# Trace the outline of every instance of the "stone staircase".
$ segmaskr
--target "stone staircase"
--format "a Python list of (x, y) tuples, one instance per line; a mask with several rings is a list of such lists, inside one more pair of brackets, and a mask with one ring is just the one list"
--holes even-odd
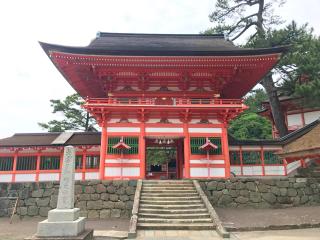
[(192, 181), (188, 180), (147, 180), (143, 181), (138, 214), (137, 229), (162, 230), (206, 230), (215, 229), (216, 227), (207, 210)]

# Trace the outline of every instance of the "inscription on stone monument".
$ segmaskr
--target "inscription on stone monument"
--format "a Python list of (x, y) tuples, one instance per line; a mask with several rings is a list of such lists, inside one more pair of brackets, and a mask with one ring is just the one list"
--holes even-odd
[(57, 209), (73, 209), (74, 207), (74, 183), (75, 161), (75, 151), (73, 147), (69, 146), (67, 146), (64, 150), (64, 156), (62, 170), (61, 178), (60, 182), (59, 193), (58, 198)]

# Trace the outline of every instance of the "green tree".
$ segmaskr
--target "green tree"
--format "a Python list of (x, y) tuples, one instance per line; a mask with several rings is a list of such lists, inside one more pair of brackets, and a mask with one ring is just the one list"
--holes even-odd
[(266, 92), (262, 89), (255, 89), (257, 90), (253, 90), (245, 97), (244, 102), (249, 108), (247, 111), (256, 113), (262, 110), (263, 110), (263, 108), (262, 103), (268, 99)]
[(71, 130), (78, 131), (76, 130), (87, 131), (96, 131), (95, 125), (96, 125), (94, 118), (89, 115), (89, 113), (84, 110), (81, 106), (84, 102), (80, 95), (76, 94), (71, 94), (73, 95), (68, 96), (63, 100), (55, 100), (57, 99), (50, 100), (51, 104), (51, 107), (53, 107), (53, 113), (61, 113), (65, 119), (59, 120), (52, 120), (46, 123), (38, 123), (43, 129), (47, 129), (50, 132), (62, 132), (67, 130)]
[[(249, 35), (248, 41), (256, 37), (263, 39), (267, 31), (271, 29), (274, 26), (282, 23), (280, 17), (274, 14), (274, 8), (278, 5), (284, 4), (284, 0), (229, 0), (216, 0), (215, 9), (209, 17), (211, 21), (217, 23), (217, 26), (209, 31), (219, 30), (220, 31), (225, 31), (232, 40), (236, 40), (237, 39), (245, 34)], [(270, 73), (261, 80), (261, 83), (265, 89), (268, 96), (275, 124), (279, 132), (280, 136), (285, 136), (288, 132), (284, 117), (278, 97), (278, 93), (273, 80), (272, 73)]]
[(319, 87), (320, 83), (320, 38), (313, 34), (313, 29), (306, 24), (299, 26), (293, 21), (284, 28), (275, 30), (271, 30), (266, 33), (264, 38), (255, 37), (247, 44), (250, 48), (251, 46), (262, 47), (270, 47), (278, 45), (290, 45), (288, 52), (286, 54), (275, 67), (274, 71), (278, 76), (278, 89), (283, 94), (290, 96), (294, 96), (303, 99), (303, 104), (309, 106), (320, 106), (319, 98), (320, 99)]
[(231, 121), (228, 131), (232, 136), (238, 139), (242, 139), (246, 140), (250, 139), (254, 140), (261, 139), (271, 139), (272, 137), (272, 130), (270, 121), (268, 119), (264, 118), (253, 112), (248, 111), (242, 114), (237, 118), (236, 119)]
[(244, 112), (235, 119), (231, 121), (227, 132), (237, 139), (250, 139), (254, 140), (259, 139), (272, 139), (272, 127), (271, 122), (267, 119), (258, 115), (257, 112), (263, 109), (262, 104), (263, 101), (267, 100), (267, 95), (263, 89), (257, 89), (251, 91), (245, 98), (245, 104), (250, 108)]

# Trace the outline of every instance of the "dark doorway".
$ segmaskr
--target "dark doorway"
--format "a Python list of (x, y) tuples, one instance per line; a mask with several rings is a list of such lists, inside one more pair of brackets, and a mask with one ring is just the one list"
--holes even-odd
[(148, 137), (146, 143), (146, 179), (177, 179), (181, 178), (182, 174), (183, 164), (183, 139), (179, 138), (174, 138), (152, 137)]

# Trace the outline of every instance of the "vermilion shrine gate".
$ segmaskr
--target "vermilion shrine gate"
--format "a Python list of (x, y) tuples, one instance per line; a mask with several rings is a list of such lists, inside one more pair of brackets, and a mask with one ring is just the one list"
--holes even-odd
[[(227, 128), (229, 122), (247, 108), (241, 98), (257, 84), (262, 77), (270, 71), (280, 58), (286, 48), (279, 47), (264, 49), (248, 49), (236, 47), (222, 35), (128, 34), (98, 33), (96, 38), (86, 47), (71, 47), (42, 43), (42, 47), (53, 63), (74, 89), (86, 100), (84, 107), (97, 121), (102, 129), (100, 144), (94, 146), (96, 153), (98, 148), (100, 161), (95, 170), (100, 173), (93, 178), (108, 179), (129, 178), (229, 178), (231, 172), (241, 175), (267, 175), (264, 166), (264, 159), (282, 146), (270, 142), (264, 149), (261, 142), (257, 142), (256, 146), (242, 147), (237, 145), (229, 146)], [(174, 153), (166, 165), (156, 166), (148, 164), (147, 151), (151, 149), (171, 149)], [(258, 164), (259, 170), (255, 170), (255, 162), (248, 171), (243, 167), (246, 156), (242, 151), (255, 152), (260, 159)], [(80, 160), (82, 166), (82, 179), (86, 179), (86, 157), (92, 144), (88, 139), (73, 144), (88, 149)], [(268, 175), (286, 175), (285, 164), (276, 162)], [(34, 149), (39, 155), (36, 159), (35, 170), (41, 173), (41, 153)], [(16, 175), (14, 167), (20, 155), (15, 149), (12, 155), (13, 171)], [(215, 148), (200, 148), (209, 141)], [(12, 139), (3, 142), (1, 146), (13, 147), (17, 145), (5, 143)], [(45, 145), (50, 148), (51, 144), (49, 140)], [(1, 156), (8, 156), (7, 149)], [(66, 141), (59, 145), (65, 145)]]

